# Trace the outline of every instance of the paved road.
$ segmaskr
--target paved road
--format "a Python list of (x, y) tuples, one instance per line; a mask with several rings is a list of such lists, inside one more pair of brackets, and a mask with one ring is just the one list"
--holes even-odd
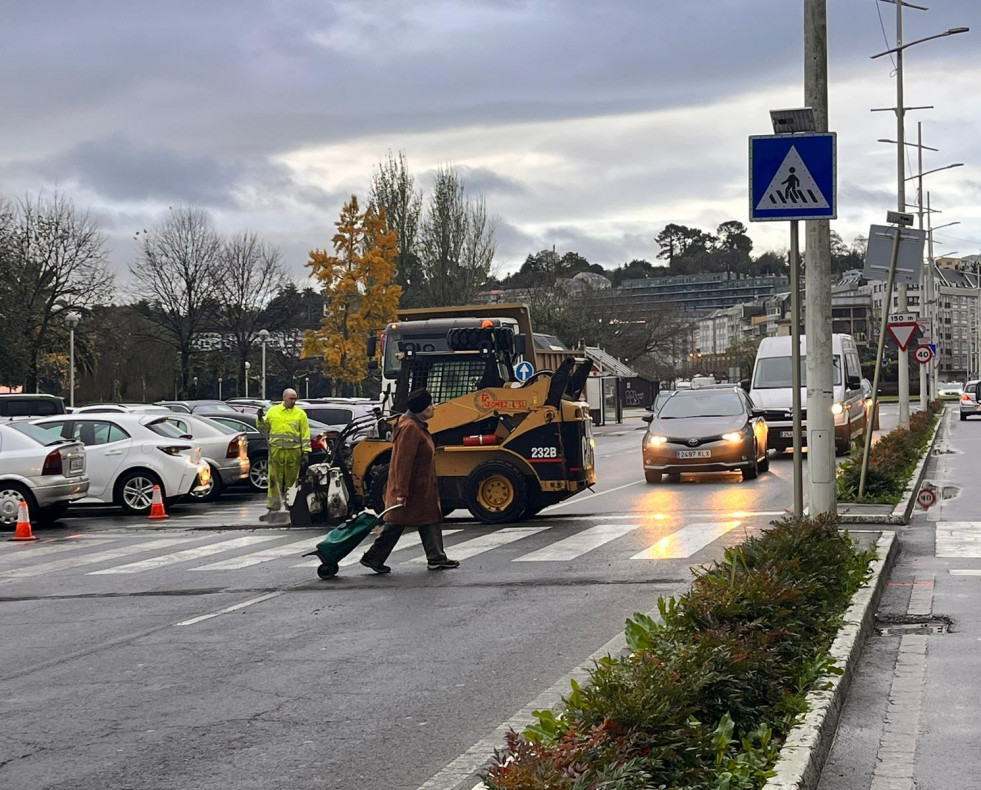
[(433, 788), (474, 787), (471, 769), (502, 741), (497, 727), (557, 701), (573, 674), (597, 651), (616, 650), (625, 617), (655, 608), (657, 597), (686, 590), (691, 566), (720, 556), (723, 548), (760, 529), (790, 506), (792, 461), (781, 455), (757, 481), (741, 483), (739, 475), (686, 476), (679, 484), (646, 485), (639, 460), (639, 421), (597, 439), (599, 483), (593, 491), (549, 509), (535, 520), (493, 528), (454, 516), (446, 523), (448, 553), (464, 562), (457, 571), (429, 572), (418, 544), (406, 539), (392, 558), (395, 573), (381, 578), (356, 565), (357, 551), (335, 580), (322, 582), (302, 555), (320, 536), (313, 530), (251, 528), (263, 504), (245, 495), (210, 508), (180, 507), (166, 523), (124, 519), (103, 510), (69, 518), (35, 544), (0, 543), (0, 700), (0, 787), (87, 788)]

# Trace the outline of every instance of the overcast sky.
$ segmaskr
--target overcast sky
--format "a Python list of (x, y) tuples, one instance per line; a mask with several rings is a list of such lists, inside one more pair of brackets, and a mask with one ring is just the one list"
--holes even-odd
[[(555, 246), (611, 268), (637, 257), (655, 261), (657, 232), (672, 221), (709, 230), (732, 218), (748, 223), (747, 137), (771, 132), (768, 109), (803, 105), (803, 0), (373, 0), (85, 0), (0, 0), (2, 119), (0, 126), (0, 193), (16, 197), (57, 188), (96, 216), (109, 236), (113, 263), (123, 272), (136, 249), (132, 234), (162, 221), (170, 205), (207, 208), (221, 231), (253, 230), (280, 247), (299, 281), (309, 249), (328, 246), (342, 203), (353, 194), (366, 198), (373, 170), (392, 151), (403, 151), (419, 188), (427, 192), (437, 166), (456, 166), (470, 194), (483, 194), (489, 212), (499, 218), (497, 267), (503, 273), (516, 269), (529, 253)], [(973, 31), (907, 48), (904, 69), (906, 105), (934, 105), (934, 109), (907, 113), (907, 137), (915, 143), (918, 120), (925, 136), (924, 170), (963, 161), (964, 167), (926, 177), (937, 225), (958, 220), (962, 224), (936, 232), (937, 253), (978, 254), (981, 246), (981, 1), (933, 0), (929, 11), (904, 10), (904, 41), (909, 42), (961, 25)], [(829, 0), (830, 128), (838, 133), (838, 220), (831, 225), (849, 242), (896, 207), (896, 147), (875, 141), (896, 136), (895, 114), (869, 110), (897, 104), (894, 63), (868, 57), (895, 45), (895, 5), (874, 0)], [(788, 223), (750, 224), (757, 251), (787, 248)], [(917, 149), (909, 148), (914, 173)]]

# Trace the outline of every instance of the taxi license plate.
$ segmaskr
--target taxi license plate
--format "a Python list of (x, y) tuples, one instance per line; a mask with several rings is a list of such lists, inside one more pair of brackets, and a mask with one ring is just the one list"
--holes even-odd
[(677, 458), (682, 459), (711, 458), (711, 450), (679, 450), (677, 453)]
[(793, 438), (793, 430), (783, 430), (780, 434), (781, 438)]

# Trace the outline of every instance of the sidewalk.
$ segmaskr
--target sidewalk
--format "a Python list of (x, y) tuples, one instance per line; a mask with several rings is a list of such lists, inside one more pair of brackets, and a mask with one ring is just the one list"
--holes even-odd
[(877, 614), (878, 628), (865, 644), (841, 717), (835, 739), (817, 788), (824, 790), (956, 790), (981, 787), (981, 660), (981, 486), (977, 485), (977, 459), (981, 453), (981, 426), (974, 421), (960, 422), (956, 411), (948, 409), (934, 456), (929, 461), (924, 482), (932, 482), (941, 493), (941, 499), (928, 513), (917, 507), (909, 525), (897, 528), (901, 549)]

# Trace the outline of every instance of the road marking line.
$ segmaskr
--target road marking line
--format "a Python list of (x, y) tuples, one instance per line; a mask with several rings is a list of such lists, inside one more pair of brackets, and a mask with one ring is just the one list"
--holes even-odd
[(305, 540), (272, 547), (238, 557), (223, 560), (189, 569), (195, 571), (229, 570), (239, 569), (293, 554), (299, 554), (311, 548), (310, 538)]
[(981, 557), (981, 522), (936, 522), (936, 549), (935, 553), (936, 557), (976, 558)]
[(605, 491), (595, 492), (583, 497), (574, 497), (567, 500), (543, 509), (541, 513), (547, 513), (562, 507), (575, 503), (580, 503), (591, 499), (600, 496), (616, 492), (631, 486), (646, 484), (645, 480), (639, 480), (634, 482), (625, 484)]
[[(453, 559), (464, 560), (550, 528), (543, 526), (541, 527), (526, 527), (506, 528), (471, 539), (452, 546), (451, 551)], [(419, 564), (426, 563), (428, 559), (424, 556), (411, 559), (407, 562)]]
[[(611, 515), (593, 516), (593, 518), (601, 518), (605, 521), (622, 520), (635, 520), (643, 518), (657, 520), (677, 519), (694, 520), (716, 520), (727, 517), (735, 519), (742, 519), (754, 517), (784, 516), (789, 515), (788, 511), (744, 511), (740, 510), (729, 513), (718, 511), (691, 512), (687, 511), (674, 514), (670, 513), (645, 511), (619, 515)], [(571, 519), (576, 518), (589, 518), (585, 515), (581, 516), (574, 514), (565, 518)]]
[(279, 596), (283, 592), (273, 592), (233, 605), (209, 614), (203, 615), (173, 624), (176, 626), (188, 626), (229, 613), (236, 611), (241, 609), (270, 599)]
[(981, 569), (951, 569), (947, 572), (953, 576), (981, 576)]
[(525, 555), (515, 558), (513, 562), (565, 561), (574, 559), (636, 529), (641, 525), (637, 523), (627, 524), (601, 524), (594, 526)]
[(648, 548), (632, 556), (631, 559), (638, 560), (682, 559), (687, 558), (724, 535), (742, 524), (739, 520), (731, 521), (688, 525), (673, 533), (666, 536)]
[(87, 575), (130, 574), (143, 572), (204, 557), (277, 539), (276, 535), (251, 535), (192, 548), (168, 554), (160, 555), (143, 560), (88, 573)]
[(26, 558), (31, 559), (72, 550), (77, 550), (89, 546), (103, 544), (116, 538), (87, 538), (83, 539), (76, 539), (70, 543), (47, 544), (41, 543), (14, 543), (9, 547), (5, 547), (0, 557), (0, 563), (8, 562)]
[(204, 538), (171, 538), (152, 541), (143, 544), (133, 545), (61, 560), (57, 560), (16, 569), (0, 572), (0, 576), (10, 578), (20, 578), (40, 575), (44, 573), (72, 569), (80, 565), (92, 564), (115, 559), (152, 550), (186, 543)]

